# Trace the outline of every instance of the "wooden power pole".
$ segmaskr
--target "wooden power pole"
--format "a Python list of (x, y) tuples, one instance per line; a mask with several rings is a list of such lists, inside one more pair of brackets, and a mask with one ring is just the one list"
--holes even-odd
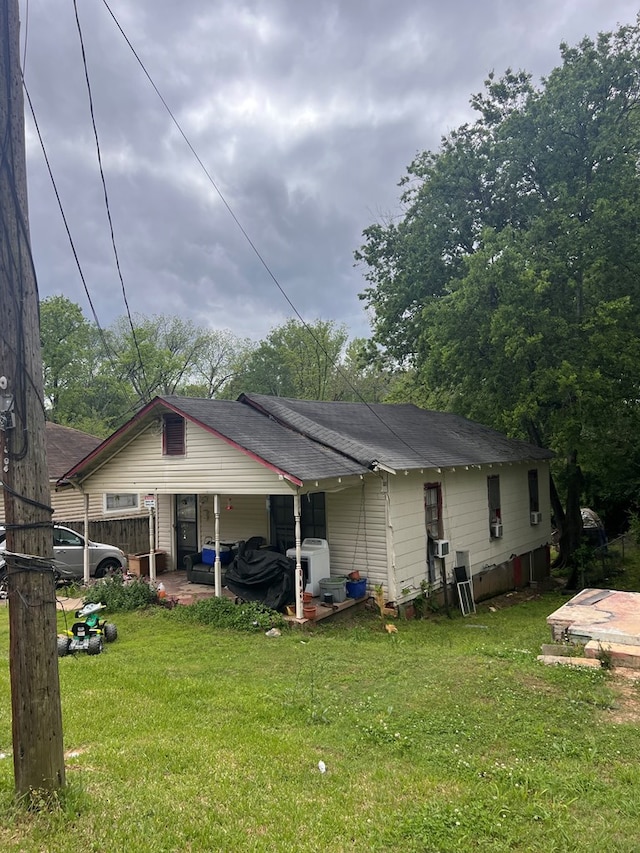
[(27, 796), (33, 792), (54, 792), (65, 785), (62, 721), (57, 656), (55, 587), (51, 561), (53, 554), (49, 481), (46, 459), (42, 364), (40, 345), (38, 292), (29, 243), (23, 98), (19, 51), (19, 0), (1, 0), (0, 7), (0, 230), (0, 456), (5, 512), (9, 605), (13, 751), (16, 793)]

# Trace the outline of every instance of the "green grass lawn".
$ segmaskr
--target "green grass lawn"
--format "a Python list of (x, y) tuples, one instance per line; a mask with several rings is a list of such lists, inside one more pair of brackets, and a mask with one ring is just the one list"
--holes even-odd
[(398, 622), (398, 634), (387, 634), (378, 618), (365, 612), (348, 624), (318, 626), (313, 632), (285, 631), (280, 638), (187, 625), (166, 610), (114, 614), (120, 638), (101, 655), (61, 658), (60, 668), (68, 789), (58, 809), (31, 813), (14, 804), (6, 607), (0, 614), (0, 800), (0, 850), (76, 853), (87, 851), (408, 851), (639, 851), (640, 786), (640, 686), (601, 671), (546, 667), (535, 660), (542, 643), (551, 640), (545, 618), (567, 598), (549, 594), (493, 613), (486, 604), (476, 616)]

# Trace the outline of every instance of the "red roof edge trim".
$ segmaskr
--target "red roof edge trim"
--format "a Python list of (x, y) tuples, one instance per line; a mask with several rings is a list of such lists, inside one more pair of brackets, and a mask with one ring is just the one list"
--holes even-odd
[(162, 402), (165, 405), (160, 397), (156, 397), (147, 404), (128, 421), (100, 444), (96, 448), (62, 476), (57, 482), (67, 480), (74, 476), (86, 463), (91, 461), (105, 449), (109, 447), (115, 440), (132, 428), (134, 424), (138, 421), (151, 410), (156, 407)]
[[(204, 430), (222, 440), (230, 446), (236, 449), (255, 461), (297, 486), (303, 486), (304, 482), (291, 474), (281, 469), (229, 438), (223, 434), (192, 417), (185, 414), (181, 413), (188, 420), (196, 424)], [(173, 410), (179, 412), (178, 408)]]

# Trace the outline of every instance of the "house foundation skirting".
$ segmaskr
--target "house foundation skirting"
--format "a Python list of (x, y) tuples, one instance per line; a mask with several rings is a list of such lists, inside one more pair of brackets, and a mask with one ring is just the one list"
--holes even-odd
[(545, 582), (550, 576), (550, 556), (549, 549), (546, 545), (520, 555), (515, 555), (510, 559), (501, 563), (487, 566), (473, 574), (473, 584), (474, 600), (478, 602), (510, 591), (528, 586), (536, 586)]

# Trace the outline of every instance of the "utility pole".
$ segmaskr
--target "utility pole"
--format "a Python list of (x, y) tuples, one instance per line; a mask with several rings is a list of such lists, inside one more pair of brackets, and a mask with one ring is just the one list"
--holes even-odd
[(18, 795), (57, 791), (65, 785), (65, 776), (56, 637), (56, 612), (49, 482), (46, 457), (42, 364), (40, 345), (38, 293), (29, 242), (23, 96), (19, 49), (19, 0), (2, 0), (0, 7), (0, 212), (0, 456), (5, 512), (9, 605), (13, 754), (16, 791)]

